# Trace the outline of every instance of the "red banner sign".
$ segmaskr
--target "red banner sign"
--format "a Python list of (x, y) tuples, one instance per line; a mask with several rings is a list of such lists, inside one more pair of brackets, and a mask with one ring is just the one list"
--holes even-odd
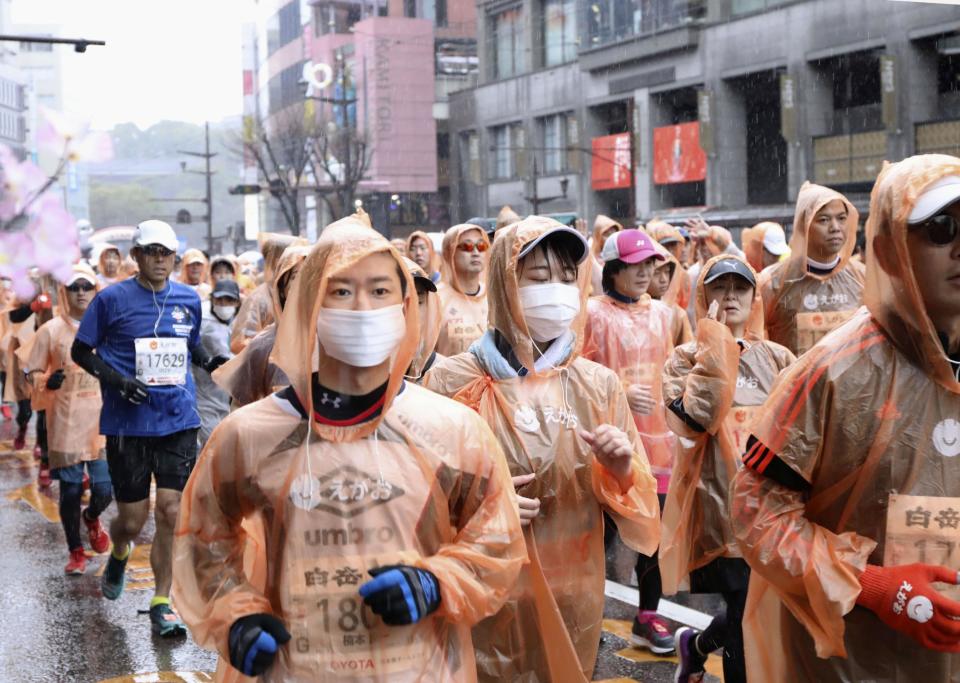
[(706, 155), (700, 144), (700, 125), (697, 121), (677, 125), (655, 128), (653, 145), (654, 157), (654, 183), (659, 185), (702, 181), (706, 179), (707, 160)]
[(633, 171), (631, 141), (631, 133), (615, 134), (592, 139), (592, 178), (591, 185), (594, 190), (603, 190), (627, 188), (633, 186)]

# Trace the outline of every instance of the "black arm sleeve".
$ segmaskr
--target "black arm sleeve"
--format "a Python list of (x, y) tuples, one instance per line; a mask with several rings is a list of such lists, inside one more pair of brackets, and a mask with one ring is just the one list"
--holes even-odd
[(33, 312), (30, 307), (29, 303), (25, 304), (22, 304), (9, 312), (9, 318), (12, 323), (17, 324), (21, 323), (27, 320)]
[(79, 340), (75, 340), (71, 348), (71, 359), (87, 372), (95, 377), (103, 384), (116, 388), (120, 387), (124, 379), (122, 374), (110, 366), (102, 359), (94, 353), (93, 348)]
[(706, 429), (698, 423), (689, 415), (684, 411), (682, 400), (682, 396), (681, 396), (668, 404), (668, 408), (676, 415), (683, 420), (685, 424), (695, 431), (702, 433), (706, 432)]
[(198, 343), (196, 347), (190, 349), (191, 357), (191, 363), (203, 369), (211, 359), (211, 357), (201, 343)]
[(743, 458), (744, 465), (762, 475), (775, 481), (786, 488), (796, 491), (807, 491), (811, 485), (802, 476), (789, 466), (754, 436), (750, 435)]

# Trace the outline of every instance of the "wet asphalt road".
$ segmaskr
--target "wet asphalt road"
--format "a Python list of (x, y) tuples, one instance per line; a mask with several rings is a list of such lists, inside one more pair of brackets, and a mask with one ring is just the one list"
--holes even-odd
[[(115, 603), (101, 598), (98, 579), (106, 556), (90, 556), (86, 575), (71, 578), (62, 573), (68, 557), (56, 509), (57, 482), (46, 491), (36, 489), (37, 465), (32, 456), (32, 429), (25, 451), (12, 452), (13, 422), (0, 422), (0, 540), (4, 549), (0, 556), (0, 682), (5, 683), (121, 683), (145, 683), (156, 681), (195, 683), (210, 681), (217, 656), (198, 647), (190, 638), (167, 640), (152, 636), (146, 611), (153, 593), (152, 575), (146, 558), (153, 531), (152, 519), (145, 528), (128, 568), (127, 590)], [(605, 608), (605, 626), (594, 681), (672, 682), (676, 660), (657, 657), (629, 646), (627, 639), (635, 608), (608, 596)], [(627, 585), (632, 579), (633, 554), (618, 544), (608, 554), (608, 578)], [(717, 608), (717, 600), (679, 595), (675, 601), (705, 611)], [(105, 514), (105, 525), (116, 513), (113, 504)], [(719, 672), (719, 661), (715, 659), (707, 669)]]

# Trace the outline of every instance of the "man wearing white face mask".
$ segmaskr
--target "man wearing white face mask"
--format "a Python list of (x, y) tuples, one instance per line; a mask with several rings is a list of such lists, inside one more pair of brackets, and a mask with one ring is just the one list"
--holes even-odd
[[(221, 356), (228, 359), (233, 356), (229, 348), (229, 342), (234, 320), (240, 305), (240, 292), (238, 283), (233, 280), (220, 280), (214, 286), (210, 301), (210, 305), (201, 322), (200, 338), (201, 344), (210, 356)], [(197, 408), (201, 421), (199, 440), (201, 447), (205, 444), (212, 431), (230, 411), (230, 395), (214, 383), (209, 372), (201, 368), (192, 368), (197, 394)]]
[[(227, 662), (244, 674), (266, 682), (343, 680), (346, 672), (362, 672), (357, 680), (378, 683), (401, 681), (467, 683), (475, 678), (469, 627), (500, 608), (525, 558), (516, 502), (504, 457), (491, 431), (473, 411), (403, 380), (419, 342), (416, 291), (401, 257), (384, 238), (355, 216), (328, 226), (305, 259), (288, 292), (273, 351), (291, 386), (231, 413), (212, 434), (187, 488), (177, 531), (175, 583), (184, 618), (198, 644), (220, 651), (222, 675)], [(251, 550), (242, 524), (266, 518), (263, 541)], [(252, 565), (265, 568), (263, 574), (245, 572), (244, 549), (256, 552)]]
[(611, 516), (628, 546), (651, 555), (659, 543), (659, 511), (655, 484), (620, 381), (612, 371), (580, 356), (591, 272), (586, 242), (580, 234), (546, 217), (532, 216), (499, 231), (493, 245), (489, 275), (490, 330), (465, 353), (441, 361), (427, 375), (423, 385), (475, 408), (493, 429), (502, 444), (520, 497), (519, 504), (530, 560), (504, 608), (497, 615), (480, 623), (473, 632), (480, 681), (590, 681), (598, 649), (604, 600), (603, 512)]

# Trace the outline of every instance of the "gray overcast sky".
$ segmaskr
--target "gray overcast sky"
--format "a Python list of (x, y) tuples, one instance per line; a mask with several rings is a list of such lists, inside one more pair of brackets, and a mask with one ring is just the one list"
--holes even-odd
[(252, 16), (250, 0), (12, 0), (13, 23), (50, 24), (59, 26), (58, 36), (106, 40), (107, 47), (90, 47), (85, 54), (74, 53), (70, 47), (58, 47), (63, 57), (65, 110), (88, 117), (97, 128), (108, 128), (119, 122), (133, 121), (143, 128), (163, 119), (204, 122), (242, 113), (241, 24)]

